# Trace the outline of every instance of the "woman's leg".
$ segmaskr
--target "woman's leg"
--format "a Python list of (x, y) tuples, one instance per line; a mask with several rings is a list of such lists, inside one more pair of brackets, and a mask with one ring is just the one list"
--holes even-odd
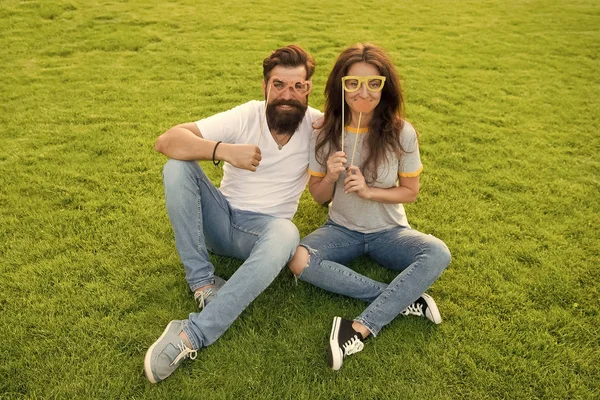
[(329, 221), (324, 225), (301, 240), (299, 247), (289, 266), (298, 279), (305, 281), (328, 291), (369, 302), (371, 302), (381, 294), (387, 285), (364, 276), (343, 265), (365, 253), (365, 246), (364, 235), (344, 228)]
[(356, 320), (365, 326), (375, 335), (385, 326), (423, 294), (435, 281), (451, 261), (451, 255), (446, 245), (440, 240), (432, 236), (407, 228), (394, 228), (386, 231), (367, 235), (368, 255), (384, 267), (401, 272), (365, 310)]

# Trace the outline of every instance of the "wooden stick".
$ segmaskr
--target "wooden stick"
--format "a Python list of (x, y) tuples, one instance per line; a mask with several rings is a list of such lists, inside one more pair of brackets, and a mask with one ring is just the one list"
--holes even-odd
[(343, 84), (342, 85), (342, 97), (341, 95), (342, 101), (342, 118), (341, 131), (342, 129), (341, 135), (342, 133), (341, 142), (341, 151), (345, 151), (344, 148), (345, 127), (344, 115), (345, 111), (345, 98), (344, 93), (345, 95)]
[(266, 120), (266, 115), (268, 103), (270, 95), (271, 85), (269, 84), (267, 93), (267, 97), (265, 101), (265, 105), (264, 118), (261, 119), (259, 136), (258, 140), (257, 147), (260, 147), (260, 142), (264, 125), (264, 121)]
[(354, 147), (353, 151), (350, 165), (352, 166), (354, 163), (354, 157), (357, 145), (358, 138), (360, 129), (360, 125), (362, 114), (362, 112), (360, 112), (358, 122), (356, 136)]

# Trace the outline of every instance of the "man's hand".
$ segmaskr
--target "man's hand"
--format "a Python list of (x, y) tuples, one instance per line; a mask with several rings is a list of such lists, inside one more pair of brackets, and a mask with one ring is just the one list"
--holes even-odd
[[(255, 172), (262, 158), (260, 148), (251, 144), (229, 144), (221, 143), (217, 149), (217, 154), (218, 158), (223, 160), (238, 168), (245, 169)], [(221, 146), (223, 147), (223, 151), (220, 155), (219, 151)]]
[(364, 177), (362, 173), (358, 167), (354, 166), (349, 166), (347, 176), (344, 182), (344, 192), (349, 193), (356, 192), (359, 197), (365, 199), (370, 199), (371, 195), (371, 188), (367, 185)]
[(345, 168), (344, 166), (347, 161), (346, 157), (345, 152), (341, 151), (337, 151), (328, 158), (327, 163), (327, 172), (324, 180), (329, 183), (335, 183), (338, 179), (341, 173)]

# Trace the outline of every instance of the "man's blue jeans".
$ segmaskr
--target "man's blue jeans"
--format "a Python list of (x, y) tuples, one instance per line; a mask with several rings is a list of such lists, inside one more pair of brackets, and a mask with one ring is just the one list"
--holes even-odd
[[(451, 261), (451, 255), (446, 245), (440, 240), (407, 227), (399, 227), (368, 234), (352, 231), (329, 220), (324, 225), (303, 239), (300, 244), (309, 251), (309, 263), (297, 278), (329, 291), (371, 303), (355, 321), (362, 323), (374, 336), (412, 303), (434, 283)], [(362, 255), (367, 255), (382, 266), (400, 272), (390, 284), (381, 283), (358, 273), (343, 265)]]
[(294, 253), (299, 241), (299, 233), (295, 225), (289, 220), (252, 212), (233, 209), (225, 198), (207, 177), (197, 162), (170, 159), (165, 165), (163, 173), (167, 211), (174, 230), (177, 250), (185, 268), (187, 282), (191, 290), (214, 283), (214, 267), (210, 261), (208, 251), (221, 255), (234, 257), (245, 261), (219, 291), (218, 295), (200, 313), (191, 313), (183, 325), (183, 329), (195, 349), (210, 345), (222, 335), (249, 304), (270, 285)]

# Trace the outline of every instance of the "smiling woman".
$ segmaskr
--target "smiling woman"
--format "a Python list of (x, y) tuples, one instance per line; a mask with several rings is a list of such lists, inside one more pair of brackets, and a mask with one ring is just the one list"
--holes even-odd
[[(416, 133), (410, 124), (402, 119), (402, 97), (397, 75), (391, 62), (382, 49), (370, 44), (357, 44), (345, 50), (338, 58), (327, 83), (324, 121), (312, 137), (309, 189), (315, 200), (321, 203), (331, 202), (327, 223), (302, 240), (289, 266), (293, 273), (300, 279), (332, 292), (363, 300), (371, 304), (356, 318), (350, 321), (336, 316), (333, 320), (328, 357), (329, 366), (335, 370), (341, 368), (344, 357), (363, 350), (363, 340), (370, 335), (375, 336), (398, 315), (419, 315), (438, 325), (443, 320), (432, 297), (424, 293), (450, 264), (450, 251), (441, 239), (410, 229), (402, 203), (414, 202), (419, 190), (419, 176), (422, 170)], [(396, 272), (397, 276), (388, 284), (371, 279), (349, 268), (345, 264), (362, 255), (366, 255), (383, 267)], [(345, 135), (354, 136), (353, 144), (344, 142)], [(350, 112), (347, 125), (343, 115), (346, 109)], [(349, 163), (347, 155), (351, 152), (352, 156)], [(370, 172), (367, 178), (362, 171)], [(337, 97), (342, 97), (341, 107)]]

